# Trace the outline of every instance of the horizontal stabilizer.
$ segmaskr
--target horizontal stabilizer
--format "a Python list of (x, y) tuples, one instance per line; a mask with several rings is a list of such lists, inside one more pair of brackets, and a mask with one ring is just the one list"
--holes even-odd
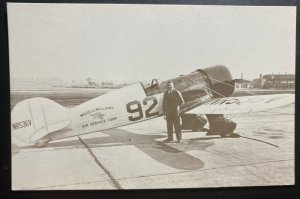
[(49, 99), (45, 98), (38, 97), (21, 101), (14, 107), (11, 113), (11, 122), (12, 134), (19, 140), (24, 142), (31, 143), (36, 141), (50, 133), (64, 128), (70, 125), (70, 122), (68, 113), (68, 109)]
[(187, 113), (208, 114), (228, 114), (247, 113), (266, 110), (290, 104), (295, 102), (295, 94), (276, 94), (274, 95), (257, 95), (253, 96), (235, 97), (218, 98), (212, 99), (204, 104), (197, 107), (187, 112)]

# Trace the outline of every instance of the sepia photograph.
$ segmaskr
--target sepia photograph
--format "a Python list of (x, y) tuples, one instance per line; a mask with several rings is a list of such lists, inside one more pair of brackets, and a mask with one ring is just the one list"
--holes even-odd
[(100, 190), (205, 188), (295, 185), (295, 97), (296, 45), (296, 6), (253, 6), (126, 4), (26, 3), (7, 3), (10, 84), (11, 138), (11, 190)]

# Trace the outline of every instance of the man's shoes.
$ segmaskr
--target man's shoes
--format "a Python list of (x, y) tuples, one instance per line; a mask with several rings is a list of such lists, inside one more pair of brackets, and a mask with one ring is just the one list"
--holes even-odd
[(181, 140), (179, 140), (181, 139), (177, 140), (177, 143), (180, 143)]
[(172, 139), (168, 138), (166, 139), (162, 142), (169, 143), (167, 142), (172, 142), (174, 140)]

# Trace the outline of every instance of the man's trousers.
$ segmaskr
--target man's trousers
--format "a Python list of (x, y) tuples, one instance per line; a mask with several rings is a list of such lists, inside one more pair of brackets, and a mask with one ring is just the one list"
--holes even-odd
[(181, 133), (180, 118), (177, 112), (173, 113), (168, 113), (166, 117), (167, 125), (168, 139), (173, 140), (173, 126), (175, 129), (176, 137), (178, 141), (180, 141), (182, 137)]

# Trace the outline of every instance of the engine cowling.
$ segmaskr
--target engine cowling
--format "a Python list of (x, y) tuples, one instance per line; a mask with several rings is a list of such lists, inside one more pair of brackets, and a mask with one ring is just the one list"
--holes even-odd
[(221, 65), (217, 65), (215, 66), (209, 67), (202, 69), (198, 69), (197, 71), (202, 73), (206, 75), (209, 79), (210, 89), (212, 89), (212, 93), (214, 98), (223, 97), (229, 97), (234, 93), (235, 87), (235, 82), (232, 78), (231, 74), (229, 70), (226, 66)]

